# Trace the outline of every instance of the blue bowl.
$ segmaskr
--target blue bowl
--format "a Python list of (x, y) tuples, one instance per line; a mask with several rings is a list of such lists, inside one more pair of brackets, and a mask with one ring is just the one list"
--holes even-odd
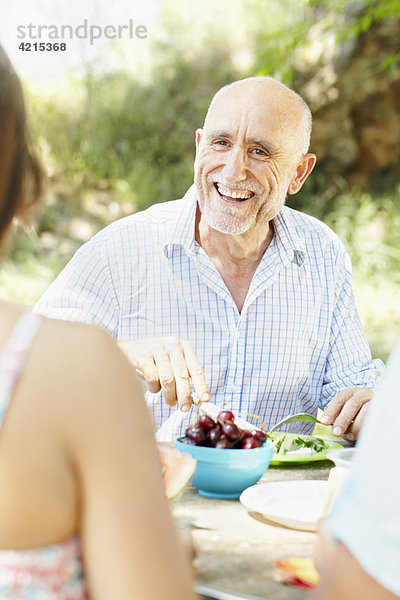
[(244, 489), (257, 483), (269, 465), (273, 454), (273, 444), (268, 439), (260, 448), (246, 449), (220, 449), (186, 444), (180, 437), (175, 443), (175, 447), (181, 451), (188, 452), (197, 460), (196, 470), (191, 482), (196, 487), (201, 495), (214, 498), (238, 498)]

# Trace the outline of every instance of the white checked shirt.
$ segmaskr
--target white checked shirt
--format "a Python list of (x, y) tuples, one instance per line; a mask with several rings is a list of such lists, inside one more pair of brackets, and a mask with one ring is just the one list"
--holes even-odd
[[(316, 414), (318, 406), (323, 407), (343, 388), (354, 386), (373, 388), (383, 369), (381, 361), (371, 359), (369, 348), (360, 324), (352, 293), (350, 260), (340, 240), (328, 227), (314, 218), (285, 207), (274, 220), (274, 236), (254, 274), (241, 314), (217, 269), (194, 238), (196, 195), (193, 186), (181, 200), (154, 205), (145, 211), (124, 218), (105, 228), (80, 249), (39, 301), (35, 310), (50, 317), (98, 324), (120, 340), (153, 337), (173, 336), (190, 341), (203, 367), (213, 403), (228, 407), (241, 416), (259, 415), (253, 422), (270, 426), (279, 419), (291, 413), (305, 411)], [(183, 432), (191, 421), (191, 413), (184, 414), (167, 406), (161, 393), (147, 395), (157, 431), (164, 422), (158, 439), (172, 439)], [(310, 424), (294, 423), (287, 428), (291, 431), (310, 432)]]

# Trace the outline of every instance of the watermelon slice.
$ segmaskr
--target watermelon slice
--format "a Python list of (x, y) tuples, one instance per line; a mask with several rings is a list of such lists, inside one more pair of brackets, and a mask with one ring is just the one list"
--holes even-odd
[(180, 451), (172, 447), (166, 446), (158, 446), (164, 482), (164, 487), (167, 498), (171, 499), (178, 495), (189, 482), (193, 475), (196, 468), (197, 461), (189, 453)]

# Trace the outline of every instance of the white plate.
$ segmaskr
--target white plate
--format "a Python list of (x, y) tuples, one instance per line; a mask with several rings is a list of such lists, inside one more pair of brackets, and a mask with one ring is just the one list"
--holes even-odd
[(241, 503), (249, 510), (260, 514), (270, 521), (291, 528), (306, 531), (316, 531), (318, 521), (323, 515), (323, 507), (328, 485), (328, 481), (312, 480), (288, 480), (290, 481), (267, 482), (252, 486), (243, 491), (240, 498)]

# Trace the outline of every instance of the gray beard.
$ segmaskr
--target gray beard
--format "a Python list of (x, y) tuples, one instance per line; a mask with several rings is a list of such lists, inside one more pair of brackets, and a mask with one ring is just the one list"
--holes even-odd
[[(242, 228), (236, 227), (234, 231), (228, 226), (231, 225), (231, 220), (228, 215), (226, 218), (219, 219), (219, 223), (217, 225), (212, 222), (212, 212), (206, 208), (205, 212), (202, 208), (199, 198), (197, 198), (197, 204), (200, 212), (203, 216), (208, 226), (213, 229), (221, 233), (228, 235), (240, 235), (246, 233), (251, 227), (253, 222), (249, 223), (245, 222)], [(271, 222), (280, 212), (285, 203), (287, 195), (285, 195), (283, 202), (279, 203), (279, 210), (275, 212), (270, 216), (265, 219), (262, 223)], [(211, 218), (207, 218), (207, 214), (209, 211)]]

